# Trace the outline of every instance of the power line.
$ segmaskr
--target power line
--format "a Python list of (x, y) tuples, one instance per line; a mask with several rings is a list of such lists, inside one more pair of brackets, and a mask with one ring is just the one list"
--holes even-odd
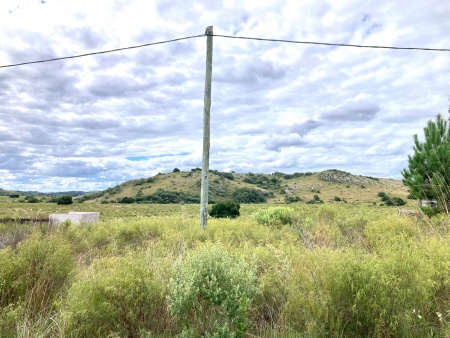
[(49, 59), (34, 61), (5, 65), (0, 67), (1, 68), (17, 67), (18, 66), (33, 64), (49, 62), (62, 60), (82, 57), (94, 55), (103, 54), (114, 52), (127, 50), (140, 48), (149, 46), (174, 42), (188, 39), (200, 37), (204, 36), (204, 34), (192, 36), (174, 39), (163, 41), (157, 42), (138, 45), (127, 47), (119, 48), (115, 49), (89, 53), (63, 57)]
[(244, 37), (237, 36), (221, 35), (215, 34), (212, 36), (220, 37), (237, 39), (254, 40), (261, 41), (278, 42), (300, 44), (321, 45), (328, 46), (332, 46), (353, 47), (362, 48), (383, 49), (406, 50), (436, 51), (445, 52), (450, 52), (450, 49), (438, 48), (409, 47), (382, 46), (366, 45), (349, 44), (335, 43), (315, 42), (307, 41), (301, 41), (278, 39), (268, 39), (264, 38)]
[[(352, 47), (361, 48), (382, 49), (405, 50), (433, 51), (442, 52), (450, 52), (450, 49), (442, 48), (407, 47), (384, 46), (368, 45), (347, 44), (339, 43), (314, 42), (312, 41), (302, 41), (279, 39), (258, 38), (252, 37), (247, 37), (213, 34), (212, 36), (227, 38), (249, 40), (286, 43), (303, 44), (316, 45), (331, 46)], [(191, 36), (157, 42), (138, 45), (102, 51), (62, 57), (26, 62), (0, 66), (0, 68), (7, 68), (40, 63), (50, 62), (62, 60), (109, 53), (145, 47), (154, 45), (163, 44), (205, 36), (208, 34), (201, 34), (199, 35)]]

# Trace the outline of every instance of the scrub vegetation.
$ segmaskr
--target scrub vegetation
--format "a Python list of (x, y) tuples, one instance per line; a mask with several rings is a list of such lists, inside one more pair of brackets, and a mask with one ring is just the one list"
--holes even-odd
[[(0, 224), (0, 337), (446, 337), (450, 335), (450, 219), (444, 214), (417, 219), (397, 215), (397, 209), (386, 206), (336, 203), (320, 204), (292, 203), (288, 205), (259, 204), (241, 205), (239, 218), (210, 218), (207, 230), (200, 229), (198, 205), (81, 204), (101, 211), (101, 221), (95, 224), (72, 225), (67, 223), (54, 227), (40, 223), (21, 224), (13, 222)], [(78, 203), (69, 206), (51, 204), (56, 208), (74, 208)], [(45, 203), (34, 203), (27, 206), (46, 208)]]

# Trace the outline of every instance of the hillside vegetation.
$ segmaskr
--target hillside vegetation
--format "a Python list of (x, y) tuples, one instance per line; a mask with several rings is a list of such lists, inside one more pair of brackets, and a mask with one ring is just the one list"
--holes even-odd
[[(290, 203), (297, 202), (304, 203), (322, 201), (326, 203), (336, 202), (349, 203), (381, 203), (377, 193), (382, 192), (405, 199), (409, 194), (407, 188), (399, 181), (387, 179), (353, 175), (349, 173), (337, 170), (329, 170), (318, 173), (302, 173), (286, 174), (277, 172), (272, 174), (246, 173), (228, 173), (211, 170), (209, 181), (209, 198), (212, 203), (224, 199), (233, 199), (241, 203)], [(174, 172), (128, 181), (116, 186), (88, 196), (80, 197), (79, 200), (107, 203), (199, 203), (200, 195), (201, 169), (194, 169), (188, 172)]]

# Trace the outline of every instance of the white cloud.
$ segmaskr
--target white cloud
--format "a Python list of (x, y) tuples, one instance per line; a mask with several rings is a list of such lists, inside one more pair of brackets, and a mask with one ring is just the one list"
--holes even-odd
[[(426, 122), (439, 112), (446, 113), (450, 90), (446, 74), (450, 71), (447, 53), (350, 48), (230, 39), (215, 36), (214, 45), (211, 120), (211, 168), (238, 172), (311, 171), (336, 168), (360, 174), (398, 178), (411, 150), (413, 133), (420, 133)], [(143, 177), (178, 168), (185, 170), (201, 165), (203, 104), (206, 39), (202, 37), (132, 50), (55, 62), (0, 69), (0, 141), (2, 145), (0, 156), (0, 187), (27, 190), (79, 190), (102, 189), (127, 179)], [(84, 53), (201, 34), (206, 26), (213, 25), (216, 34), (295, 40), (361, 44), (450, 48), (449, 28), (450, 4), (436, 0), (422, 4), (406, 1), (366, 3), (350, 1), (216, 1), (202, 2), (133, 0), (60, 2), (55, 0), (10, 0), (0, 2), (1, 65)], [(127, 161), (127, 157), (146, 157), (144, 161)]]

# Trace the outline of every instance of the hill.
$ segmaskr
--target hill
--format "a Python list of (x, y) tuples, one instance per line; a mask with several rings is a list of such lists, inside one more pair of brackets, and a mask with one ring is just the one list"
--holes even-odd
[[(333, 169), (316, 173), (302, 173), (286, 174), (278, 172), (271, 174), (247, 173), (228, 173), (211, 170), (209, 180), (209, 199), (211, 203), (224, 199), (231, 198), (244, 203), (258, 202), (256, 197), (260, 197), (259, 202), (276, 203), (290, 203), (294, 202), (315, 203), (322, 201), (326, 203), (336, 202), (347, 203), (381, 203), (378, 192), (383, 192), (391, 196), (398, 196), (406, 201), (409, 193), (401, 181), (389, 179), (355, 175), (342, 171)], [(86, 196), (76, 198), (82, 201), (109, 203), (198, 203), (200, 199), (201, 170), (197, 168), (187, 172), (174, 172), (128, 181), (114, 187)]]
[[(79, 196), (83, 195), (88, 194), (87, 192), (83, 191), (74, 191), (52, 192), (47, 192), (31, 191), (9, 190), (7, 190), (0, 188), (0, 196), (20, 195), (21, 196), (25, 195), (42, 196), (62, 196), (66, 195), (71, 196)], [(92, 193), (94, 192), (90, 192), (88, 193)]]

